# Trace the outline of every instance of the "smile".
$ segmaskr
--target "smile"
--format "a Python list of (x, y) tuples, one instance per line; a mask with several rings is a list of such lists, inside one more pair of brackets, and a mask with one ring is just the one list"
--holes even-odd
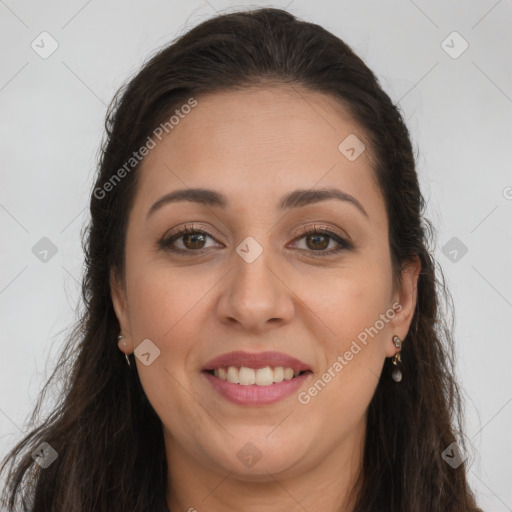
[[(239, 405), (250, 406), (260, 406), (275, 403), (299, 392), (304, 383), (313, 374), (309, 370), (298, 373), (290, 377), (290, 372), (286, 371), (288, 378), (284, 377), (285, 368), (279, 367), (272, 369), (268, 367), (256, 370), (242, 367), (240, 372), (238, 368), (232, 367), (231, 374), (234, 380), (241, 372), (241, 382), (236, 383), (228, 381), (229, 368), (225, 371), (225, 379), (215, 375), (216, 371), (203, 371), (202, 373), (214, 391), (229, 402)], [(275, 374), (278, 381), (281, 377), (281, 372), (283, 379), (278, 382), (274, 382)], [(269, 384), (270, 376), (272, 371), (272, 382)], [(256, 379), (261, 379), (259, 385)]]
[(269, 366), (257, 369), (246, 367), (240, 367), (230, 366), (228, 367), (220, 367), (210, 371), (216, 377), (224, 381), (227, 381), (233, 384), (238, 384), (244, 386), (252, 385), (263, 386), (267, 386), (280, 383), (284, 381), (288, 381), (304, 373), (289, 367), (278, 366), (273, 368)]

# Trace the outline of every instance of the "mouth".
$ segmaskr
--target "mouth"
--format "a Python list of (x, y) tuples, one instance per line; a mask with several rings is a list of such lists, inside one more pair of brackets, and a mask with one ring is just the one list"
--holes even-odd
[(219, 356), (206, 363), (201, 372), (214, 390), (223, 398), (238, 405), (257, 406), (270, 404), (288, 397), (298, 390), (313, 374), (312, 369), (305, 363), (288, 355), (278, 352), (271, 352), (251, 353), (238, 351)]
[[(279, 382), (270, 382), (270, 372), (265, 368), (260, 369), (256, 372), (249, 368), (252, 372), (245, 372), (240, 368), (239, 376), (243, 382), (234, 383), (227, 380), (228, 367), (225, 380), (215, 375), (215, 370), (206, 370), (202, 372), (211, 389), (220, 397), (233, 404), (240, 406), (260, 406), (269, 405), (285, 399), (297, 394), (299, 390), (310, 378), (313, 374), (310, 370), (301, 371), (287, 379), (283, 375), (283, 380)], [(280, 370), (275, 368), (278, 381), (280, 378)], [(257, 384), (258, 371), (260, 378), (263, 374), (263, 378)], [(236, 377), (236, 373), (232, 370), (232, 374)], [(252, 383), (252, 378), (254, 374), (254, 383)], [(287, 377), (290, 377), (289, 372), (287, 372)]]
[(279, 366), (275, 367), (267, 366), (259, 368), (229, 366), (227, 367), (220, 367), (213, 369), (203, 371), (214, 377), (224, 381), (242, 386), (270, 386), (274, 384), (278, 384), (284, 381), (289, 381), (307, 373), (313, 373), (309, 370), (295, 370), (290, 367), (285, 367)]

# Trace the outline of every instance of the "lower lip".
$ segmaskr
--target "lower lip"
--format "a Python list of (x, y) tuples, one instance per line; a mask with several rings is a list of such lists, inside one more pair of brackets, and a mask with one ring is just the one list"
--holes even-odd
[(271, 404), (287, 397), (297, 391), (310, 376), (312, 372), (305, 372), (294, 378), (266, 386), (234, 384), (216, 377), (209, 372), (203, 371), (203, 374), (215, 390), (222, 396), (229, 401), (241, 405), (251, 405), (255, 406)]

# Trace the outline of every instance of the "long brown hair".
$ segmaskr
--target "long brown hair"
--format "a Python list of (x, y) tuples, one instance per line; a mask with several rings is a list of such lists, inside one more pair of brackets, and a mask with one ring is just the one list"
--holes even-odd
[[(454, 308), (451, 297), (431, 255), (434, 228), (424, 216), (425, 203), (419, 187), (410, 137), (400, 112), (380, 86), (375, 75), (347, 44), (320, 26), (300, 20), (282, 9), (265, 8), (224, 14), (206, 20), (153, 55), (133, 79), (117, 92), (108, 110), (97, 178), (90, 199), (91, 220), (82, 239), (86, 268), (82, 284), (83, 309), (54, 372), (42, 390), (31, 420), (33, 429), (9, 452), (0, 471), (11, 462), (2, 510), (14, 510), (18, 499), (33, 512), (136, 511), (165, 510), (167, 471), (161, 421), (146, 398), (133, 361), (130, 369), (117, 345), (119, 326), (113, 307), (109, 284), (110, 269), (123, 273), (127, 220), (137, 188), (138, 165), (125, 171), (121, 180), (111, 180), (160, 124), (189, 99), (213, 91), (284, 83), (327, 94), (340, 102), (365, 131), (371, 143), (374, 171), (386, 203), (394, 281), (399, 284), (403, 262), (416, 256), (421, 260), (416, 310), (402, 351), (403, 379), (399, 386), (390, 379), (391, 364), (388, 358), (368, 411), (366, 441), (357, 512), (479, 512), (466, 478), (466, 464), (453, 468), (443, 460), (442, 452), (456, 440), (464, 453), (462, 402), (454, 370), (453, 320), (448, 324), (448, 311)], [(33, 422), (48, 388), (60, 375), (63, 397), (45, 421), (36, 427)], [(33, 452), (45, 441), (59, 456), (46, 469), (34, 463)]]

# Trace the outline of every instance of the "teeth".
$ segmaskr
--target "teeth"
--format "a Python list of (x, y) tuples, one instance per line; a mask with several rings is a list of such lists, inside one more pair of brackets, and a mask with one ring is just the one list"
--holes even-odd
[(241, 367), (239, 371), (239, 383), (242, 385), (251, 385), (255, 384), (256, 380), (256, 373), (253, 369), (244, 367)]
[(299, 375), (300, 371), (295, 371), (291, 368), (278, 367), (272, 368), (267, 366), (256, 370), (248, 367), (239, 367), (229, 366), (228, 369), (221, 367), (214, 370), (214, 375), (222, 380), (227, 380), (228, 382), (243, 385), (250, 385), (267, 386), (275, 383), (279, 383), (285, 380), (289, 380)]
[(267, 386), (273, 384), (274, 374), (272, 368), (268, 367), (263, 368), (259, 369), (255, 372), (255, 383), (259, 386)]
[[(239, 373), (238, 368), (230, 366), (227, 371), (226, 380), (227, 380), (232, 383), (239, 383)], [(216, 376), (220, 378), (222, 378), (220, 374), (217, 373)], [(214, 370), (217, 371), (219, 370)]]
[(284, 379), (284, 368), (282, 367), (275, 367), (273, 373), (273, 381), (277, 383), (279, 383), (283, 381)]

